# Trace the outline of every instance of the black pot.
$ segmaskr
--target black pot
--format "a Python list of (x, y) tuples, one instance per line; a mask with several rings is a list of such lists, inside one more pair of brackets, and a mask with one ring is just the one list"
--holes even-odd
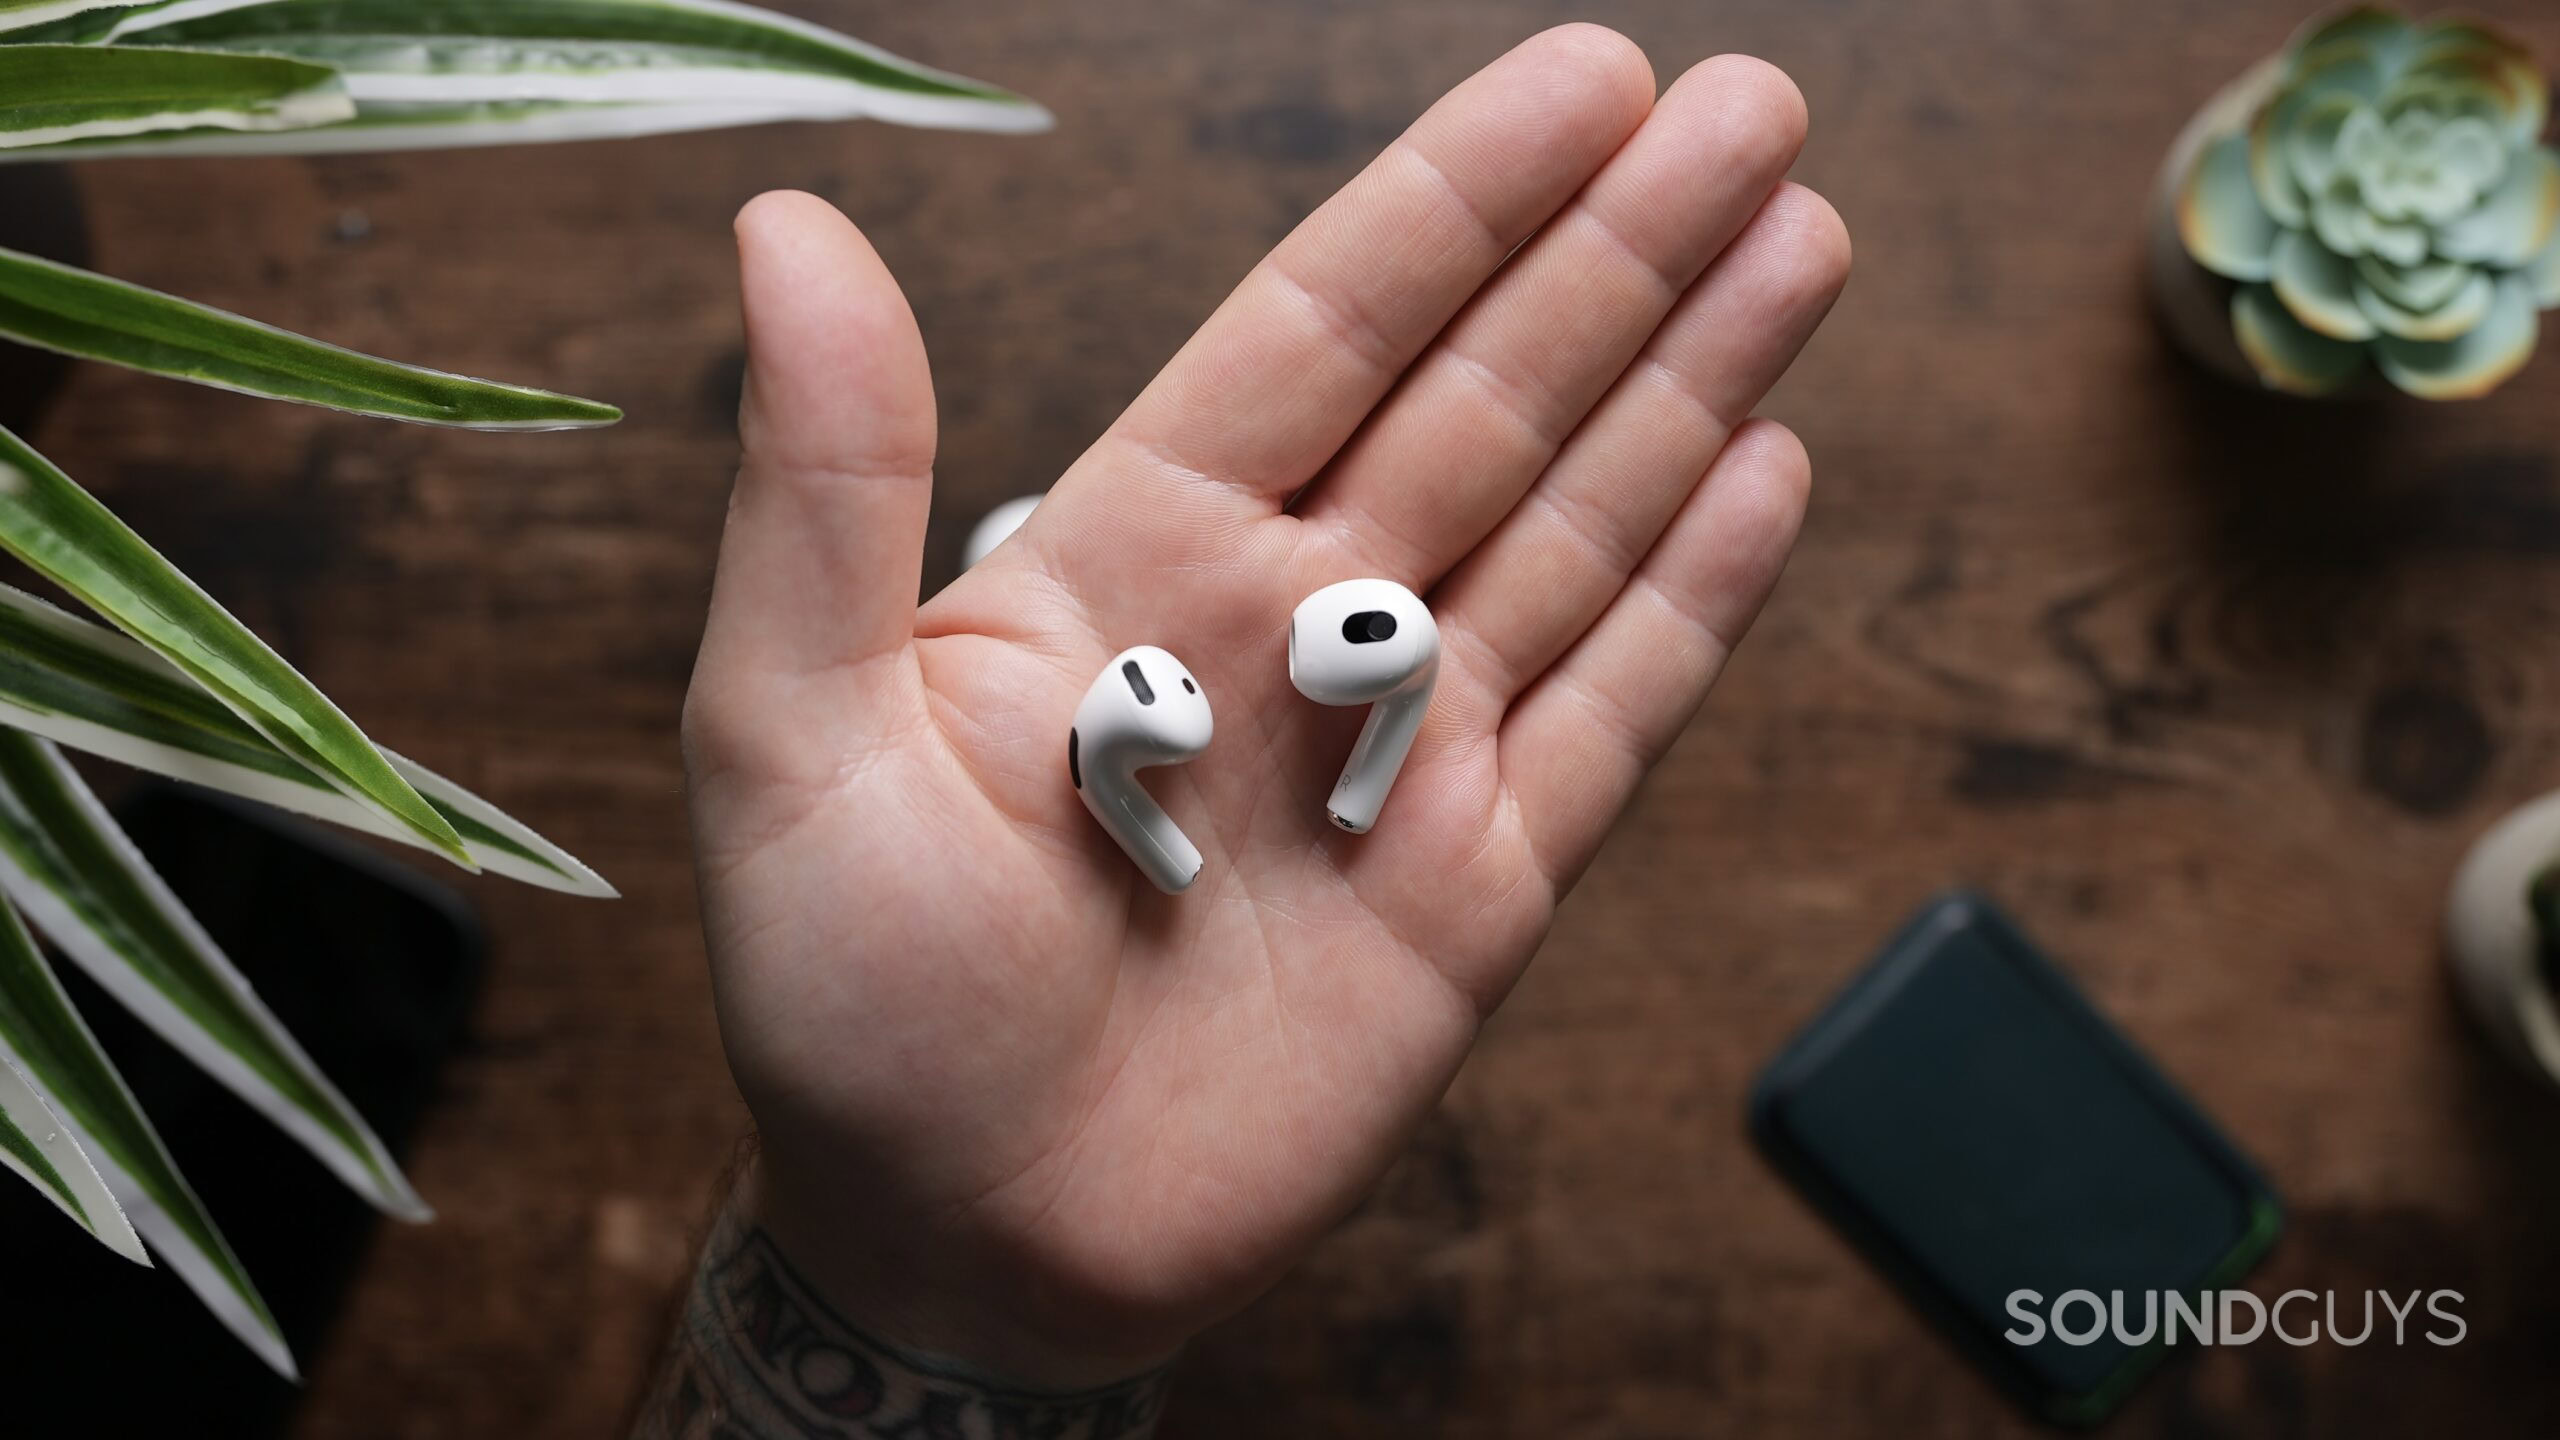
[[(66, 167), (48, 164), (0, 164), (0, 246), (71, 264), (86, 265), (89, 253), (87, 229), (77, 187)], [(23, 436), (32, 429), (62, 386), (71, 364), (65, 356), (0, 342), (0, 425)]]

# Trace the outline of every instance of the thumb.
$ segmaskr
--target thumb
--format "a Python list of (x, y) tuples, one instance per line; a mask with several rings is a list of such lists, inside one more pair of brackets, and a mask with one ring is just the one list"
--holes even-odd
[(913, 632), (937, 431), (929, 367), (912, 313), (884, 264), (853, 224), (823, 200), (803, 193), (771, 192), (748, 203), (736, 220), (748, 362), (740, 419), (743, 457), (730, 504), (695, 684), (697, 702), (757, 704), (757, 691), (824, 670), (837, 672), (902, 652)]

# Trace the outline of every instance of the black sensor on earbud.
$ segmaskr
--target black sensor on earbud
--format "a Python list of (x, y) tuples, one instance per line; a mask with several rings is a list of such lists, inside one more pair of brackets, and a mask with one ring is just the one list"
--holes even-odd
[(1377, 643), (1392, 638), (1397, 632), (1397, 621), (1393, 614), (1383, 611), (1363, 611), (1347, 616), (1341, 630), (1346, 641), (1355, 644)]

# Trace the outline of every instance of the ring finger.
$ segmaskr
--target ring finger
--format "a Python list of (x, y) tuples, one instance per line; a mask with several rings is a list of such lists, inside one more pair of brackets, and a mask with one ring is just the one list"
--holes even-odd
[(1740, 424), (1789, 365), (1837, 298), (1850, 268), (1847, 233), (1829, 205), (1809, 190), (1789, 184), (1781, 188), (1695, 286), (1526, 497), (1434, 593), (1431, 600), (1456, 669), (1480, 687), (1496, 712), (1547, 668), (1603, 613)]

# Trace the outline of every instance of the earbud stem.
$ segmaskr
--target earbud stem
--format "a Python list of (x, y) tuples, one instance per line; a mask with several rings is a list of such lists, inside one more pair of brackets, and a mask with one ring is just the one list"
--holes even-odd
[(1328, 815), (1339, 828), (1352, 833), (1366, 833), (1375, 825), (1387, 797), (1413, 745), (1432, 694), (1427, 685), (1420, 690), (1388, 696), (1374, 704), (1327, 805)]
[(1088, 809), (1157, 888), (1168, 894), (1179, 894), (1190, 886), (1203, 868), (1203, 857), (1187, 837), (1137, 781), (1133, 771), (1120, 774), (1116, 786), (1084, 788)]

